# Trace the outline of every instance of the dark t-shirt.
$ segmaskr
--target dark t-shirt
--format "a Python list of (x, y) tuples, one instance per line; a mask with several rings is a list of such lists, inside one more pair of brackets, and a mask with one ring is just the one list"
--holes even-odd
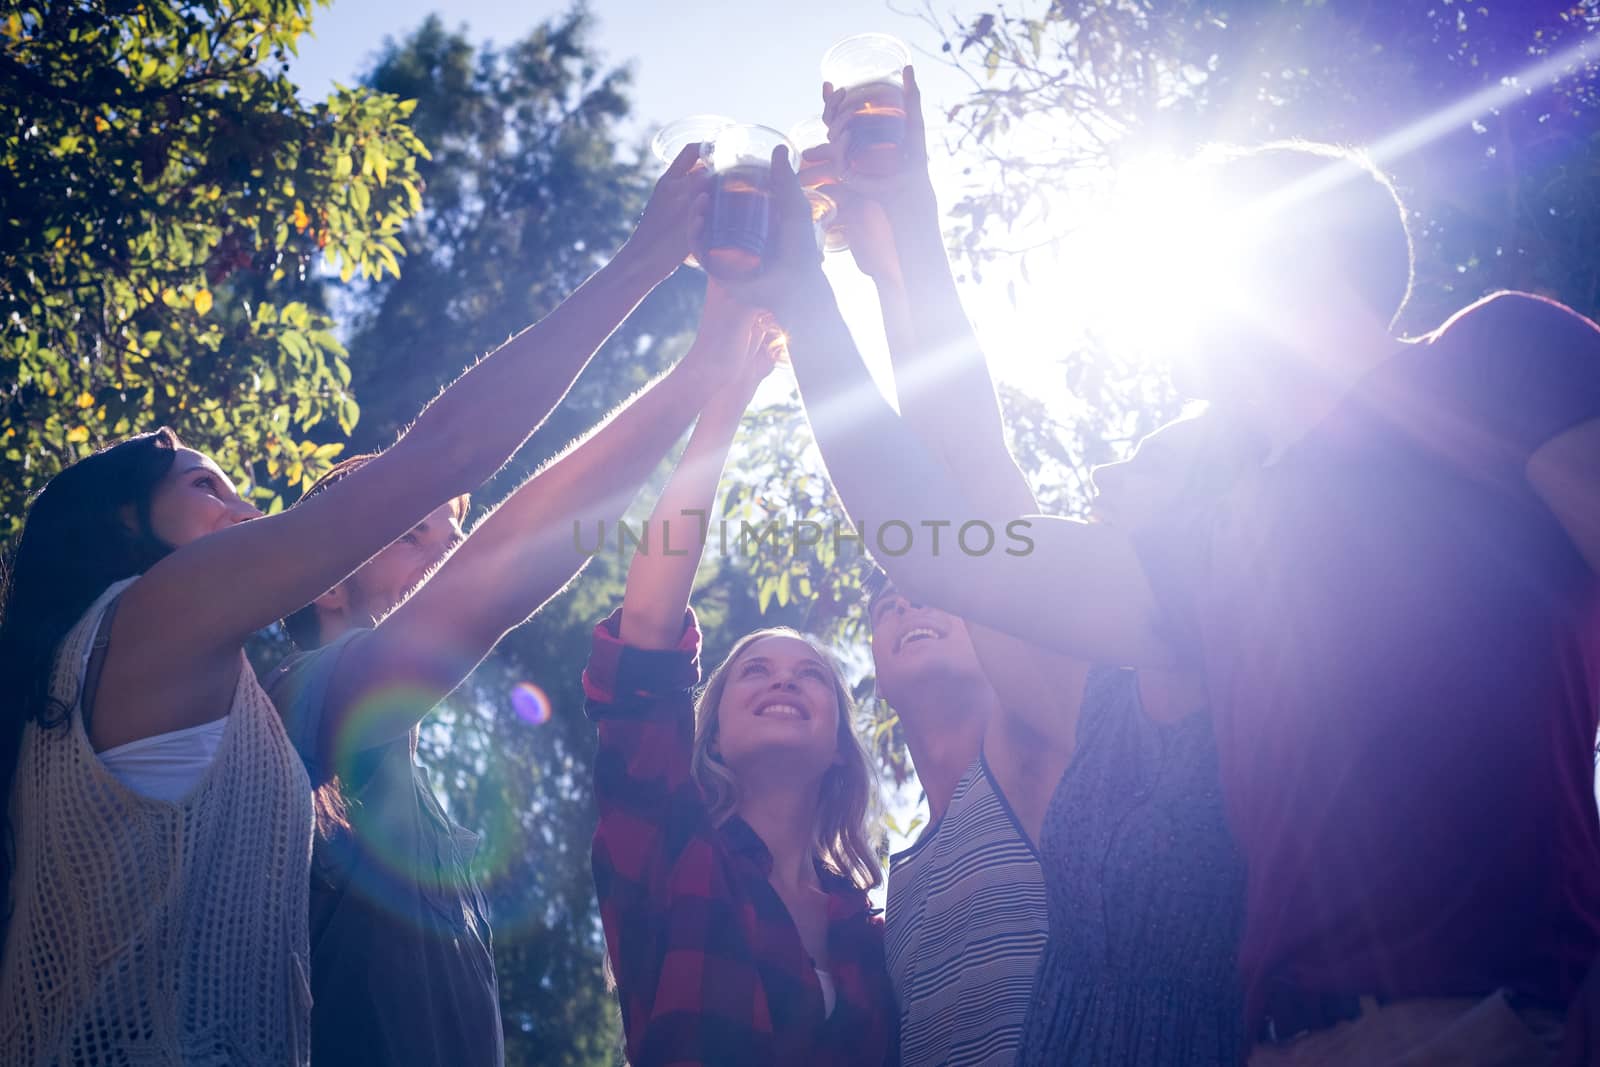
[(332, 1064), (498, 1066), (505, 1058), (496, 978), (484, 900), (469, 871), (478, 836), (450, 822), (413, 757), (410, 737), (356, 754), (328, 754), (322, 720), (329, 681), (343, 649), (371, 631), (358, 630), (316, 651), (292, 656), (270, 677), (267, 687), (316, 787), (340, 774), (350, 829), (316, 838), (311, 866), (312, 1061)]
[(1503, 987), (1562, 1004), (1600, 951), (1600, 826), (1592, 790), (1597, 711), (1595, 577), (1526, 478), (1526, 461), (1547, 440), (1600, 414), (1600, 331), (1555, 303), (1504, 293), (1465, 310), (1425, 342), (1378, 366), (1326, 421), (1281, 457), (1222, 496), (1141, 539), (1141, 556), (1180, 647), (1204, 667), (1211, 692), (1228, 813), (1248, 864), (1247, 918), (1240, 959), (1253, 1024), (1269, 979), (1314, 992), (1387, 996), (1468, 995)]

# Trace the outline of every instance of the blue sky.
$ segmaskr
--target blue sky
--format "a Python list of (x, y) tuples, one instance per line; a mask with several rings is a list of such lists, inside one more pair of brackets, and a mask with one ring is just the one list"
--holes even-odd
[[(893, 10), (884, 0), (744, 0), (740, 2), (675, 4), (648, 0), (593, 0), (589, 8), (597, 20), (596, 42), (610, 64), (631, 63), (635, 76), (635, 103), (641, 127), (652, 128), (684, 114), (715, 112), (784, 129), (817, 110), (820, 56), (835, 41), (856, 32), (891, 32), (927, 54), (916, 59), (930, 98), (940, 100), (959, 91), (960, 81), (935, 61), (940, 39), (910, 2)], [(292, 70), (296, 80), (309, 94), (322, 96), (334, 80), (351, 81), (389, 36), (400, 37), (436, 10), (451, 27), (466, 26), (472, 39), (510, 42), (568, 6), (541, 0), (519, 5), (479, 0), (338, 0), (314, 14), (313, 37), (305, 39)]]

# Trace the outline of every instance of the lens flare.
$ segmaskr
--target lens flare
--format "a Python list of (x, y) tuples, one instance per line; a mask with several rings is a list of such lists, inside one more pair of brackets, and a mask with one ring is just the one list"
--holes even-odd
[(538, 686), (530, 682), (520, 682), (511, 691), (511, 702), (514, 710), (519, 718), (533, 725), (542, 725), (550, 721), (553, 713), (552, 703), (546, 693)]
[[(543, 871), (538, 858), (552, 843), (546, 829), (552, 819), (579, 818), (569, 812), (552, 816), (552, 806), (581, 805), (584, 789), (570, 758), (553, 760), (554, 776), (543, 798), (532, 812), (508, 799), (525, 795), (529, 753), (516, 743), (530, 734), (505, 725), (492, 703), (449, 703), (432, 711), (424, 722), (418, 763), (449, 818), (466, 829), (441, 826), (429, 803), (421, 814), (438, 832), (419, 843), (408, 820), (395, 820), (393, 807), (365, 791), (380, 775), (394, 795), (414, 788), (412, 754), (403, 734), (378, 751), (371, 747), (372, 735), (434, 707), (438, 694), (403, 684), (375, 685), (354, 704), (333, 741), (332, 769), (347, 787), (345, 813), (350, 831), (318, 842), (320, 861), (345, 891), (419, 928), (470, 936), (484, 916), (478, 912), (480, 900), (487, 903), (495, 934), (512, 938), (552, 923), (548, 897), (527, 890)], [(519, 719), (532, 724), (550, 723), (554, 704), (539, 686), (522, 681), (511, 690), (511, 703)], [(561, 737), (541, 731), (529, 744), (542, 750), (560, 749)], [(510, 738), (496, 733), (509, 728)]]
[[(440, 849), (419, 851), (414, 836), (395, 822), (392, 809), (368, 791), (381, 778), (387, 794), (412, 788), (411, 750), (404, 733), (377, 749), (370, 745), (375, 734), (391, 734), (408, 720), (414, 721), (436, 704), (437, 692), (400, 683), (375, 686), (355, 701), (333, 740), (332, 768), (344, 787), (343, 816), (350, 830), (318, 842), (319, 860), (347, 891), (405, 921), (431, 927), (436, 923), (459, 924), (469, 921), (465, 914), (446, 905), (453, 887), (465, 887), (476, 849), (476, 835), (464, 832), (448, 834)], [(433, 906), (420, 915), (415, 905), (419, 886)]]

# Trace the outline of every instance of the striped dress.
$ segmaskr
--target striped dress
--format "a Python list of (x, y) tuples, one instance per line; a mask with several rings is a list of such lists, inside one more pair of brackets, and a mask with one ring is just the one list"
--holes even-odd
[(1048, 914), (1041, 867), (1035, 851), (981, 756), (960, 780), (945, 815), (909, 848), (891, 858), (886, 914), (886, 954), (900, 1012), (902, 1063), (908, 1067), (927, 1065), (1010, 1065), (1015, 1059), (1037, 965), (1047, 937)]

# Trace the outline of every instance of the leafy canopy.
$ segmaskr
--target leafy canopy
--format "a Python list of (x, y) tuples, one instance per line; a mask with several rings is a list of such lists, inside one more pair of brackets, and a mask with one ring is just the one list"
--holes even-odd
[(214, 457), (271, 508), (282, 504), (278, 494), (310, 481), (343, 446), (318, 441), (353, 428), (358, 414), (342, 349), (312, 273), (320, 255), (342, 276), (398, 274), (401, 223), (421, 208), (417, 161), (427, 151), (405, 123), (411, 105), (385, 93), (340, 88), (324, 104), (304, 105), (285, 73), (285, 62), (310, 24), (309, 0), (147, 0), (137, 3), (38, 0), (0, 17), (0, 199), (7, 207), (0, 230), (0, 497), (9, 536), (19, 529), (27, 497), (62, 467), (121, 436), (165, 424)]

